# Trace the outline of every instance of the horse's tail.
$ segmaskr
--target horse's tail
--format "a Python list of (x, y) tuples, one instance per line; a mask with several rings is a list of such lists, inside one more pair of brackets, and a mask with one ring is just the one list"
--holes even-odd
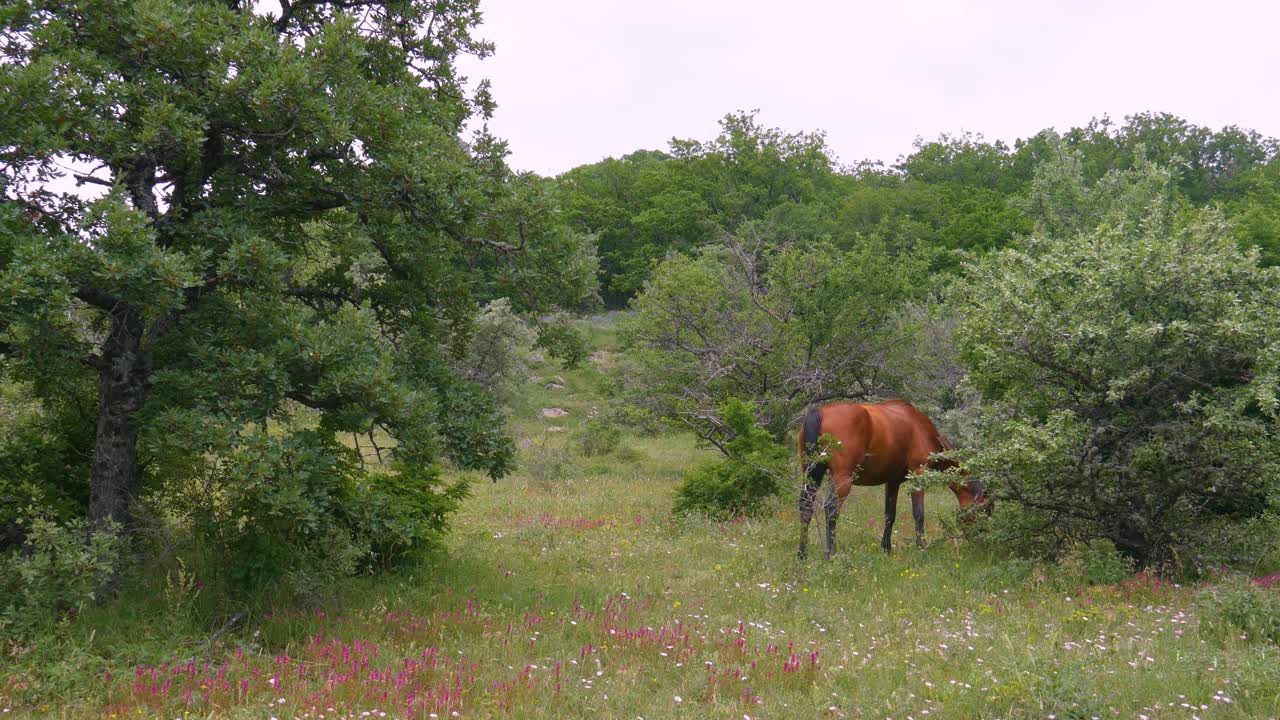
[(801, 433), (800, 452), (801, 465), (810, 480), (820, 482), (826, 470), (826, 464), (816, 459), (819, 453), (819, 437), (821, 433), (822, 415), (820, 408), (809, 408), (804, 416)]

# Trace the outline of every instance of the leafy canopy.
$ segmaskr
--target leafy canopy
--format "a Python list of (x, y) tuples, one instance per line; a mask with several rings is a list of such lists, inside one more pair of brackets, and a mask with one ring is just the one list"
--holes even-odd
[(898, 312), (915, 294), (923, 264), (916, 256), (894, 255), (873, 240), (846, 251), (827, 244), (775, 241), (769, 230), (752, 223), (720, 244), (706, 247), (692, 259), (674, 254), (662, 263), (635, 302), (636, 316), (627, 329), (634, 365), (623, 378), (631, 399), (657, 416), (691, 428), (723, 450), (736, 433), (717, 410), (733, 397), (750, 403), (759, 423), (778, 438), (811, 402), (830, 397), (869, 397), (884, 393), (894, 383), (888, 357), (905, 338), (893, 326)]

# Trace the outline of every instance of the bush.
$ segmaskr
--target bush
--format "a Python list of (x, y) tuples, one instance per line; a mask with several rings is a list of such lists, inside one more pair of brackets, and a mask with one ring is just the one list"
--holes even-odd
[(1110, 584), (1121, 582), (1133, 574), (1134, 564), (1132, 559), (1120, 554), (1109, 540), (1098, 539), (1079, 543), (1072, 547), (1062, 560), (1062, 566), (1070, 575), (1087, 585)]
[[(1104, 178), (1095, 188), (1083, 188), (1078, 165), (1069, 157), (1040, 167), (1029, 207), (1038, 217), (1036, 237), (967, 266), (969, 284), (962, 297), (964, 318), (957, 334), (968, 378), (987, 404), (979, 428), (982, 449), (970, 458), (970, 466), (997, 498), (997, 518), (1005, 521), (1005, 539), (1039, 552), (1055, 553), (1080, 542), (1104, 538), (1139, 565), (1192, 573), (1205, 572), (1230, 551), (1239, 565), (1255, 560), (1277, 542), (1274, 533), (1225, 541), (1219, 534), (1265, 517), (1279, 497), (1280, 343), (1280, 283), (1275, 271), (1258, 268), (1256, 254), (1239, 251), (1215, 212), (1184, 209), (1173, 192), (1171, 174), (1150, 166)], [(1065, 197), (1085, 198), (1078, 209), (1053, 209)], [(1075, 192), (1061, 192), (1062, 184), (1079, 186)]]
[(695, 513), (718, 519), (725, 519), (742, 515), (755, 515), (764, 511), (770, 498), (778, 494), (784, 485), (783, 479), (791, 473), (791, 455), (787, 448), (776, 443), (766, 431), (754, 425), (754, 412), (747, 403), (734, 399), (721, 407), (720, 414), (734, 437), (725, 447), (727, 457), (699, 464), (689, 471), (676, 491), (673, 511), (679, 514)]
[(1235, 576), (1196, 592), (1195, 603), (1199, 611), (1201, 631), (1211, 636), (1226, 637), (1243, 635), (1250, 641), (1280, 644), (1280, 591), (1274, 588), (1262, 588), (1243, 576)]
[(734, 397), (750, 400), (758, 424), (780, 438), (814, 399), (821, 397), (862, 397), (891, 392), (901, 368), (888, 359), (895, 347), (914, 344), (895, 325), (897, 308), (919, 292), (923, 260), (910, 254), (893, 254), (884, 244), (870, 237), (849, 250), (823, 242), (795, 242), (781, 229), (750, 223), (717, 244), (702, 248), (694, 258), (674, 254), (659, 265), (634, 303), (635, 313), (624, 326), (624, 340), (629, 346), (627, 371), (620, 376), (623, 398), (665, 420), (723, 444), (733, 433), (717, 414), (717, 407)]
[(530, 445), (521, 455), (521, 466), (529, 481), (544, 488), (549, 488), (565, 480), (573, 479), (579, 473), (579, 467), (574, 461), (568, 448), (553, 444), (545, 434), (542, 439)]
[(584, 424), (577, 434), (577, 444), (583, 455), (590, 457), (607, 455), (614, 451), (619, 445), (622, 433), (620, 428), (615, 424), (607, 419), (598, 415), (592, 415)]
[(0, 597), (4, 598), (0, 607), (0, 637), (28, 638), (49, 630), (62, 618), (78, 611), (87, 603), (96, 600), (95, 593), (114, 576), (122, 542), (115, 528), (91, 531), (84, 521), (76, 520), (60, 524), (41, 518), (26, 521), (26, 544), (0, 556)]
[(206, 579), (239, 595), (284, 583), (284, 592), (296, 591), (311, 599), (339, 578), (372, 568), (389, 566), (434, 546), (445, 528), (445, 518), (465, 492), (466, 485), (442, 485), (437, 465), (394, 462), (388, 472), (370, 472), (362, 468), (357, 452), (338, 443), (332, 431), (299, 430), (286, 435), (242, 431), (188, 467), (190, 474), (163, 476), (163, 485), (147, 498), (154, 515), (171, 517), (191, 529), (191, 551), (201, 556), (194, 567), (211, 574)]
[[(23, 540), (23, 524), (31, 507), (39, 508), (42, 518), (62, 522), (87, 515), (89, 479), (88, 464), (83, 460), (93, 454), (94, 424), (86, 421), (81, 412), (63, 397), (38, 399), (29, 386), (0, 379), (0, 551)], [(77, 398), (88, 403), (89, 398)]]
[(487, 303), (477, 315), (465, 353), (452, 364), (460, 376), (476, 383), (487, 390), (501, 403), (509, 402), (517, 386), (527, 375), (526, 352), (535, 340), (535, 332), (512, 312), (510, 301), (504, 297)]
[(587, 337), (571, 324), (568, 315), (557, 314), (540, 326), (535, 346), (540, 349), (546, 350), (549, 355), (559, 360), (565, 369), (576, 369), (588, 356), (589, 351)]

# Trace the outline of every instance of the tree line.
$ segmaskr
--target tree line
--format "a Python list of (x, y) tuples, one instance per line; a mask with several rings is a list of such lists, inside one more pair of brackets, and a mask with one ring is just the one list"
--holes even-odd
[(601, 264), (602, 295), (609, 307), (624, 307), (639, 291), (655, 265), (671, 251), (688, 252), (754, 221), (799, 241), (826, 241), (847, 248), (870, 236), (897, 250), (930, 248), (935, 269), (957, 269), (961, 252), (983, 252), (1007, 246), (1013, 238), (1034, 229), (1016, 202), (1028, 192), (1036, 170), (1061, 144), (1080, 155), (1082, 175), (1088, 184), (1144, 161), (1176, 169), (1176, 191), (1194, 206), (1217, 206), (1233, 224), (1232, 235), (1242, 247), (1261, 247), (1265, 264), (1280, 263), (1280, 219), (1276, 211), (1280, 190), (1280, 163), (1276, 162), (1277, 140), (1233, 125), (1214, 131), (1166, 113), (1141, 113), (1117, 123), (1106, 116), (1060, 133), (1049, 129), (1008, 145), (969, 133), (917, 141), (912, 152), (895, 163), (864, 162), (844, 167), (833, 157), (822, 132), (790, 132), (761, 126), (755, 112), (727, 114), (717, 137), (709, 141), (673, 139), (665, 151), (646, 150), (575, 168), (556, 178), (570, 226), (595, 235)]

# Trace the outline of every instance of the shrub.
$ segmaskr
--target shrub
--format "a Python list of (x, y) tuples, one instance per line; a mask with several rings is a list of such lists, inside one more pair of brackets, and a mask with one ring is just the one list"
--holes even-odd
[(1195, 604), (1199, 610), (1201, 631), (1211, 636), (1222, 637), (1243, 635), (1250, 641), (1280, 644), (1280, 591), (1273, 588), (1262, 588), (1241, 575), (1232, 577), (1198, 591), (1195, 597)]
[(559, 360), (565, 369), (576, 369), (588, 356), (589, 351), (587, 337), (571, 324), (568, 315), (557, 314), (539, 326), (536, 347), (547, 351), (549, 355)]
[(783, 480), (791, 471), (791, 455), (787, 448), (774, 442), (768, 432), (754, 425), (754, 412), (747, 403), (734, 398), (721, 407), (720, 414), (733, 438), (725, 445), (726, 457), (699, 464), (687, 473), (676, 491), (673, 511), (679, 514), (696, 513), (719, 519), (760, 513), (765, 509), (770, 498), (778, 494), (784, 485)]
[(442, 484), (437, 465), (393, 462), (390, 471), (374, 472), (363, 469), (356, 451), (339, 444), (332, 432), (316, 429), (282, 434), (243, 431), (211, 450), (210, 457), (188, 465), (190, 475), (163, 476), (163, 484), (147, 497), (155, 516), (168, 516), (191, 528), (193, 551), (204, 557), (195, 567), (212, 575), (206, 579), (241, 594), (284, 583), (311, 599), (337, 579), (371, 568), (389, 566), (433, 546), (443, 532), (446, 516), (457, 504), (467, 486)]
[(122, 541), (115, 528), (90, 531), (86, 521), (75, 520), (60, 524), (41, 518), (26, 520), (26, 544), (0, 556), (0, 598), (0, 637), (28, 638), (48, 630), (69, 613), (77, 612), (87, 603), (95, 600), (95, 594), (114, 575)]
[(503, 403), (510, 401), (516, 387), (527, 376), (526, 352), (535, 340), (535, 332), (512, 312), (510, 301), (505, 298), (500, 298), (485, 305), (476, 316), (469, 341), (464, 354), (453, 363), (459, 375), (478, 384)]
[(895, 311), (919, 291), (922, 258), (892, 252), (878, 239), (866, 239), (850, 250), (822, 242), (794, 242), (783, 229), (748, 224), (692, 257), (672, 255), (657, 267), (634, 304), (636, 312), (623, 329), (624, 340), (629, 346), (627, 371), (620, 376), (623, 398), (665, 420), (723, 444), (734, 433), (717, 413), (717, 408), (732, 398), (749, 399), (758, 424), (780, 438), (812, 400), (821, 397), (862, 397), (889, 392), (901, 368), (888, 359), (896, 346), (911, 344), (895, 325)]
[(615, 424), (602, 416), (594, 415), (587, 420), (577, 434), (577, 444), (583, 455), (590, 457), (607, 455), (618, 448), (621, 438), (621, 429)]
[(1096, 539), (1078, 543), (1071, 548), (1062, 560), (1062, 565), (1072, 576), (1088, 585), (1119, 583), (1132, 575), (1134, 568), (1133, 560), (1119, 553), (1109, 540)]
[[(1276, 542), (1274, 534), (1258, 534), (1249, 545), (1221, 542), (1218, 533), (1265, 516), (1279, 497), (1280, 455), (1275, 423), (1280, 417), (1280, 313), (1280, 283), (1274, 271), (1258, 268), (1256, 253), (1239, 251), (1214, 211), (1192, 212), (1179, 205), (1169, 172), (1147, 166), (1126, 174), (1113, 174), (1086, 190), (1069, 155), (1040, 167), (1034, 187), (1037, 236), (967, 267), (969, 284), (962, 298), (964, 318), (957, 335), (971, 384), (981, 393), (987, 408), (980, 422), (981, 450), (970, 459), (970, 467), (1003, 503), (1006, 537), (1038, 551), (1054, 553), (1078, 542), (1104, 538), (1137, 564), (1194, 573), (1208, 570), (1228, 548), (1239, 565), (1256, 559)], [(1087, 198), (1076, 212), (1049, 208), (1064, 197)], [(1040, 193), (1063, 183), (1081, 185), (1079, 192)]]
[(544, 487), (548, 487), (561, 481), (575, 477), (579, 469), (567, 448), (553, 444), (548, 436), (544, 436), (541, 440), (531, 445), (521, 456), (522, 466), (525, 474), (531, 482)]
[[(39, 508), (41, 517), (60, 522), (87, 515), (89, 470), (83, 460), (92, 454), (95, 428), (66, 397), (38, 399), (29, 386), (0, 379), (0, 550), (22, 542), (24, 522), (31, 507)], [(70, 395), (79, 388), (72, 384), (66, 391)], [(87, 398), (75, 398), (87, 402)]]

